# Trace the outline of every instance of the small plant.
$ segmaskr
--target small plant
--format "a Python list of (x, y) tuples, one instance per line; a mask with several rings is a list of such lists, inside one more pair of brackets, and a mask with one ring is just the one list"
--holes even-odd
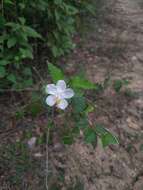
[[(78, 76), (74, 76), (68, 79), (64, 74), (61, 69), (50, 63), (49, 62), (48, 66), (51, 78), (54, 83), (46, 85), (44, 89), (46, 95), (47, 93), (49, 97), (45, 97), (45, 101), (47, 105), (51, 107), (51, 116), (48, 115), (49, 121), (48, 129), (47, 134), (47, 161), (48, 159), (48, 145), (51, 141), (52, 135), (52, 130), (60, 131), (59, 135), (63, 143), (68, 145), (73, 143), (78, 136), (82, 134), (83, 140), (84, 138), (85, 143), (90, 144), (95, 147), (97, 142), (97, 138), (100, 138), (102, 143), (103, 147), (113, 144), (118, 144), (118, 140), (110, 131), (105, 128), (100, 124), (95, 123), (91, 123), (88, 118), (89, 113), (94, 111), (94, 107), (91, 102), (89, 104), (86, 92), (90, 90), (94, 93), (96, 89), (96, 85), (84, 78)], [(62, 119), (66, 122), (62, 124), (56, 123), (56, 119), (58, 115), (62, 115)], [(48, 173), (46, 175), (46, 186), (48, 190)], [(46, 171), (48, 172), (48, 164), (46, 164)], [(69, 88), (69, 86), (73, 88)]]
[(124, 79), (123, 80), (117, 79), (119, 80), (115, 80), (113, 86), (114, 90), (118, 93), (119, 93), (123, 86), (127, 86), (129, 83), (129, 81)]
[[(57, 67), (50, 63), (49, 62), (48, 66), (51, 78), (52, 78), (53, 82), (56, 82), (56, 86), (55, 84), (48, 84), (45, 88), (45, 94), (49, 94), (45, 101), (53, 109), (57, 110), (55, 114), (61, 114), (63, 115), (63, 119), (67, 120), (68, 118), (69, 122), (69, 125), (66, 130), (67, 134), (66, 135), (62, 137), (63, 141), (63, 143), (68, 144), (69, 144), (73, 143), (74, 139), (74, 134), (76, 137), (77, 135), (77, 131), (80, 135), (81, 130), (83, 133), (84, 139), (86, 143), (95, 144), (97, 140), (97, 137), (101, 138), (102, 143), (104, 148), (105, 146), (112, 144), (118, 144), (118, 140), (117, 139), (110, 131), (106, 129), (100, 124), (95, 123), (91, 123), (88, 118), (89, 113), (94, 111), (94, 107), (91, 102), (89, 103), (88, 99), (86, 96), (86, 92), (90, 90), (94, 93), (96, 89), (96, 85), (89, 81), (89, 80), (82, 78), (78, 76), (74, 76), (69, 79), (67, 79), (63, 72)], [(70, 127), (70, 121), (74, 123), (75, 127)], [(58, 109), (65, 110), (65, 112), (58, 112)], [(72, 89), (68, 87), (69, 86), (73, 87), (72, 88)], [(66, 99), (69, 99), (69, 104), (68, 102)], [(55, 123), (52, 120), (51, 123)], [(76, 135), (75, 135), (75, 131), (76, 131)], [(67, 81), (67, 86), (66, 84)], [(69, 110), (68, 108), (69, 105)]]

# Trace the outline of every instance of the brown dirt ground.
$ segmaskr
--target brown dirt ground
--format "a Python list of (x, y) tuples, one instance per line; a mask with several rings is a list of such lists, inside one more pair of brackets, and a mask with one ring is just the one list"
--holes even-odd
[[(72, 55), (68, 59), (69, 64), (68, 67), (72, 68), (74, 64), (74, 68), (78, 62), (82, 65), (79, 69), (85, 70), (89, 79), (95, 82), (103, 82), (106, 77), (111, 76), (111, 80), (118, 79), (128, 79), (130, 82), (128, 88), (137, 95), (133, 99), (127, 98), (123, 93), (115, 94), (110, 87), (106, 89), (103, 95), (96, 101), (97, 109), (95, 115), (96, 121), (100, 121), (113, 131), (119, 136), (120, 142), (120, 146), (111, 146), (103, 150), (99, 141), (97, 148), (95, 150), (79, 141), (70, 147), (69, 146), (65, 152), (65, 159), (64, 163), (61, 167), (65, 168), (65, 183), (69, 184), (73, 184), (77, 176), (84, 184), (84, 190), (143, 190), (143, 153), (141, 149), (143, 142), (143, 7), (141, 1), (129, 0), (110, 0), (104, 7), (104, 11), (101, 13), (98, 25), (96, 19), (91, 21), (93, 28), (91, 32), (87, 34), (86, 39), (82, 44), (82, 47), (76, 49)], [(62, 189), (64, 190), (67, 188), (63, 187)]]

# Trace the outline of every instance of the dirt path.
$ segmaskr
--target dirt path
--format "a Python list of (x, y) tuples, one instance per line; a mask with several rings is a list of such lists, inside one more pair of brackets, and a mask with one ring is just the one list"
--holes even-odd
[(100, 109), (97, 108), (96, 120), (100, 121), (117, 134), (120, 140), (120, 146), (116, 147), (111, 147), (104, 150), (99, 145), (95, 151), (91, 148), (86, 146), (79, 142), (72, 146), (69, 151), (70, 155), (66, 162), (66, 167), (67, 183), (71, 181), (71, 173), (73, 178), (78, 176), (85, 186), (85, 190), (143, 190), (143, 120), (143, 4), (141, 1), (133, 0), (110, 0), (105, 7), (106, 15), (98, 31), (97, 30), (96, 20), (91, 22), (95, 22), (96, 33), (92, 31), (90, 35), (88, 35), (88, 39), (83, 48), (75, 51), (74, 55), (76, 62), (81, 62), (85, 65), (88, 77), (93, 81), (98, 82), (104, 81), (107, 76), (111, 76), (112, 80), (117, 79), (126, 79), (130, 82), (128, 87), (137, 95), (133, 98), (129, 98), (122, 93), (118, 94), (113, 93), (112, 89), (108, 88), (100, 99), (98, 99), (96, 103)]

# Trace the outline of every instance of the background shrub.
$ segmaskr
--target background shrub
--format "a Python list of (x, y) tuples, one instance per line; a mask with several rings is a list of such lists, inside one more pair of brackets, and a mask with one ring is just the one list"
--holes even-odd
[[(74, 46), (72, 38), (76, 30), (76, 22), (80, 16), (88, 12), (92, 13), (94, 12), (91, 0), (84, 0), (80, 1), (72, 0), (31, 0), (33, 1), (26, 0), (22, 1), (20, 0), (3, 0), (1, 4), (0, 27), (0, 88), (5, 88), (9, 87), (18, 88), (24, 88), (33, 84), (32, 70), (31, 69), (35, 63), (38, 56), (40, 56), (44, 48), (47, 52), (50, 58), (57, 58), (62, 55), (69, 52)], [(35, 61), (28, 61), (33, 59)]]

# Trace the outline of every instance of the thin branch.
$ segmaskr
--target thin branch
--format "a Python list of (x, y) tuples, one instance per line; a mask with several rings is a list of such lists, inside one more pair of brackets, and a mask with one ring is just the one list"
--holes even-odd
[(31, 91), (39, 91), (39, 89), (33, 88), (25, 88), (21, 89), (0, 89), (0, 92), (18, 92)]
[(1, 5), (2, 15), (4, 18), (4, 2), (5, 1), (1, 0)]
[[(49, 188), (48, 185), (48, 181), (49, 167), (49, 158), (48, 147), (49, 139), (50, 129), (49, 127), (46, 135), (46, 180), (45, 178), (46, 182), (46, 190), (50, 189)], [(52, 109), (52, 120), (55, 127), (55, 125), (54, 111), (54, 106)]]
[(37, 67), (32, 66), (34, 67), (32, 67), (35, 72), (39, 78), (42, 83), (44, 84), (45, 82), (43, 78), (42, 78), (40, 74), (36, 68)]
[(49, 127), (47, 132), (46, 139), (46, 189), (48, 190), (49, 189), (48, 186), (48, 179), (49, 169), (48, 165), (49, 165), (48, 159), (49, 159), (48, 147), (49, 137)]

